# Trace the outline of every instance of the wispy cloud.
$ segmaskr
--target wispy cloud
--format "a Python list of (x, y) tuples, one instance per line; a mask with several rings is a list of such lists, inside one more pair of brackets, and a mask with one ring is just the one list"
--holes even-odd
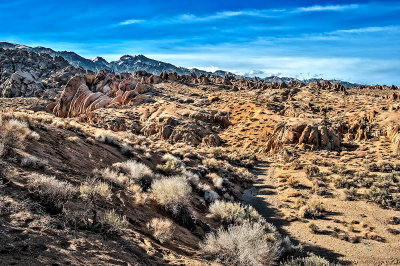
[(349, 4), (347, 5), (329, 5), (323, 6), (319, 5), (307, 7), (300, 7), (289, 9), (245, 9), (233, 11), (222, 11), (210, 14), (202, 15), (197, 15), (189, 13), (181, 14), (171, 17), (167, 18), (163, 17), (154, 18), (147, 20), (135, 19), (131, 19), (120, 22), (118, 25), (121, 26), (140, 23), (147, 22), (154, 25), (165, 24), (183, 24), (192, 23), (209, 22), (217, 20), (229, 19), (242, 16), (244, 17), (267, 18), (276, 18), (297, 13), (310, 12), (338, 11), (342, 11), (352, 9), (356, 9), (361, 6), (357, 4)]
[(388, 26), (384, 26), (368, 27), (354, 29), (338, 30), (331, 32), (331, 34), (350, 33), (365, 33), (384, 32), (388, 32), (399, 31), (400, 29), (400, 25), (392, 25)]
[(295, 9), (294, 12), (311, 12), (330, 11), (342, 11), (352, 9), (356, 9), (360, 7), (360, 5), (358, 4), (348, 4), (344, 5), (328, 5), (324, 6), (318, 5), (307, 7), (300, 7)]
[(139, 19), (129, 19), (124, 21), (123, 21), (119, 23), (118, 24), (118, 25), (123, 26), (125, 25), (136, 24), (145, 22), (145, 20)]

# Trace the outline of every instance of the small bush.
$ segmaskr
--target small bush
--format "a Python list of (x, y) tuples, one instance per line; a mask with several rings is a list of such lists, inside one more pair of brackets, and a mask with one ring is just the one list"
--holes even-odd
[(201, 249), (209, 259), (212, 259), (224, 265), (273, 265), (281, 255), (280, 245), (279, 241), (271, 242), (265, 237), (263, 226), (257, 223), (251, 224), (246, 223), (239, 225), (232, 225), (225, 229), (221, 228), (215, 233), (207, 234), (204, 243), (201, 244)]
[(306, 169), (306, 173), (307, 177), (316, 177), (320, 175), (320, 169), (316, 166), (307, 166)]
[(103, 221), (103, 223), (109, 226), (114, 230), (118, 231), (124, 229), (128, 227), (129, 223), (126, 218), (126, 216), (122, 216), (117, 214), (114, 209), (106, 212)]
[(107, 183), (98, 181), (94, 179), (90, 179), (80, 186), (80, 190), (81, 196), (85, 199), (93, 200), (102, 199), (107, 199), (111, 198), (112, 195), (111, 188)]
[(182, 208), (187, 206), (189, 203), (191, 188), (184, 177), (180, 176), (176, 176), (161, 179), (153, 181), (151, 188), (153, 196), (158, 203), (165, 208), (175, 214), (179, 213)]
[(28, 186), (33, 192), (44, 198), (53, 202), (57, 205), (60, 205), (71, 199), (75, 195), (77, 191), (75, 187), (68, 182), (64, 181), (60, 181), (53, 177), (46, 176), (38, 174), (33, 174), (31, 178), (32, 178)]
[(260, 214), (251, 206), (245, 205), (238, 203), (227, 202), (221, 201), (217, 201), (210, 205), (209, 210), (213, 218), (218, 221), (225, 225), (225, 226), (233, 224), (241, 224), (245, 222), (249, 222), (251, 223), (258, 222), (262, 218)]
[(172, 221), (168, 219), (154, 218), (147, 224), (147, 228), (152, 232), (154, 238), (157, 239), (160, 243), (164, 243), (172, 239), (174, 230), (175, 229)]
[(313, 223), (310, 223), (308, 226), (309, 229), (311, 233), (315, 234), (319, 232), (319, 229), (317, 225)]
[(300, 207), (299, 212), (299, 216), (302, 218), (311, 218), (313, 219), (318, 218), (323, 216), (323, 213), (325, 210), (323, 203), (315, 199), (312, 199), (307, 205)]
[(351, 180), (349, 180), (349, 178), (345, 176), (340, 176), (334, 179), (334, 186), (337, 188), (349, 188), (352, 184)]
[(352, 187), (349, 189), (345, 189), (344, 192), (345, 200), (353, 201), (357, 199), (358, 197), (358, 192), (357, 188)]
[(292, 258), (280, 264), (282, 266), (329, 266), (330, 264), (331, 263), (327, 260), (312, 253), (308, 253), (307, 256), (308, 257), (298, 258)]
[(383, 207), (389, 207), (393, 204), (393, 200), (391, 195), (388, 189), (386, 188), (381, 188), (377, 186), (373, 185), (370, 189), (367, 195), (369, 200), (370, 200), (378, 204)]
[(215, 171), (219, 170), (220, 166), (221, 168), (221, 163), (217, 160), (214, 158), (207, 158), (209, 159), (204, 159), (202, 162), (202, 163), (207, 169), (211, 171)]

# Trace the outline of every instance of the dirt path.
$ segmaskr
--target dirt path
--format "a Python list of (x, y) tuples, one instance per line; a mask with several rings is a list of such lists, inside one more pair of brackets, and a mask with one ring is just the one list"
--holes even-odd
[(273, 224), (278, 228), (279, 232), (290, 237), (293, 243), (296, 245), (300, 243), (303, 247), (301, 253), (305, 255), (308, 252), (312, 252), (328, 259), (332, 262), (340, 262), (342, 264), (349, 264), (341, 257), (343, 256), (331, 250), (314, 245), (316, 242), (304, 241), (306, 239), (300, 239), (293, 234), (290, 222), (286, 221), (284, 218), (284, 214), (279, 210), (282, 203), (279, 199), (278, 191), (276, 185), (276, 180), (273, 173), (274, 169), (271, 161), (266, 160), (255, 167), (253, 173), (259, 176), (253, 185), (253, 187), (245, 191), (241, 201), (244, 203), (253, 206), (265, 219)]

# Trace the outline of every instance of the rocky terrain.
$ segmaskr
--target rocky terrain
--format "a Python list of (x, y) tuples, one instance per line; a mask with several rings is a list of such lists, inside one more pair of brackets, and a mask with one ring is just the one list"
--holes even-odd
[(104, 70), (78, 68), (56, 54), (36, 53), (25, 47), (0, 49), (0, 240), (0, 264), (141, 265), (326, 265), (330, 264), (391, 265), (400, 264), (400, 170), (399, 87), (385, 85), (349, 87), (328, 81), (313, 81), (307, 84), (296, 80), (287, 83), (192, 72), (182, 75), (178, 71), (155, 73), (142, 70), (131, 73), (130, 68), (113, 71), (101, 57), (93, 61), (106, 66)]

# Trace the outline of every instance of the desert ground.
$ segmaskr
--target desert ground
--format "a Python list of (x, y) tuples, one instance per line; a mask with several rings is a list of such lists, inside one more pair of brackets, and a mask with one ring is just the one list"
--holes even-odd
[(5, 92), (0, 100), (0, 264), (9, 265), (285, 265), (393, 265), (400, 264), (400, 131), (399, 92), (396, 86), (358, 86), (349, 88), (326, 81), (307, 84), (296, 82), (278, 84), (255, 79), (167, 73), (154, 75), (143, 72), (116, 74), (106, 70), (95, 73), (76, 71), (65, 77), (65, 71), (52, 72), (38, 94), (26, 92), (38, 88), (22, 79), (10, 78), (2, 85)]

